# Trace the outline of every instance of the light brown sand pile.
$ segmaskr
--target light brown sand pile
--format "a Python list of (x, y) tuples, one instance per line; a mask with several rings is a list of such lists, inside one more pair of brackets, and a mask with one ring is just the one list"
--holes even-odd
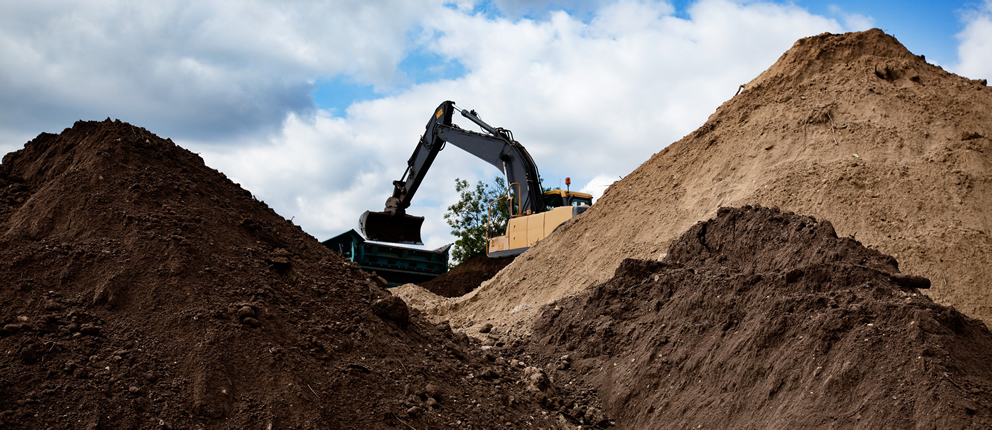
[(718, 207), (758, 204), (831, 220), (840, 236), (849, 236), (898, 260), (902, 272), (925, 276), (933, 281), (930, 297), (988, 323), (992, 320), (992, 291), (986, 285), (992, 276), (990, 228), (992, 129), (992, 92), (983, 81), (973, 81), (947, 72), (906, 50), (896, 39), (877, 30), (839, 35), (825, 34), (800, 40), (773, 65), (722, 106), (699, 129), (657, 153), (636, 170), (610, 187), (591, 210), (524, 254), (487, 284), (462, 298), (427, 303), (425, 315), (459, 324), (487, 321), (504, 326), (531, 320), (537, 307), (609, 279), (623, 258), (658, 259), (676, 237), (697, 222), (714, 216)]

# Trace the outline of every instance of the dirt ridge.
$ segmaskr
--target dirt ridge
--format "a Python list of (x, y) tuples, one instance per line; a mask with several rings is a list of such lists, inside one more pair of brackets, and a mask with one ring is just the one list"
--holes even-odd
[(663, 261), (624, 259), (611, 279), (576, 297), (561, 300), (543, 308), (534, 328), (537, 341), (530, 344), (536, 355), (569, 358), (570, 365), (553, 376), (596, 387), (608, 414), (623, 428), (921, 428), (985, 428), (992, 424), (992, 333), (983, 324), (895, 282), (896, 261), (849, 238), (837, 238), (830, 223), (773, 209), (749, 207), (721, 209), (715, 218), (696, 224), (675, 241)]
[(992, 291), (984, 286), (992, 274), (992, 227), (987, 209), (992, 203), (992, 92), (985, 83), (953, 75), (909, 52), (895, 38), (876, 29), (858, 33), (824, 34), (800, 40), (771, 67), (746, 85), (743, 91), (720, 106), (700, 128), (657, 153), (631, 173), (611, 186), (590, 210), (516, 260), (491, 281), (463, 298), (432, 303), (428, 313), (460, 323), (481, 322), (525, 327), (537, 308), (607, 280), (625, 258), (659, 259), (674, 239), (696, 222), (711, 218), (721, 206), (763, 205), (831, 220), (839, 235), (856, 237), (859, 241), (896, 258), (904, 272), (929, 278), (934, 284), (928, 293), (936, 302), (952, 306), (971, 316), (992, 323)]
[(514, 426), (567, 427), (518, 381), (524, 369), (495, 370), (476, 342), (444, 325), (434, 326), (385, 289), (385, 282), (341, 258), (190, 152), (137, 126), (109, 120), (101, 122), (81, 121), (59, 134), (41, 134), (19, 151), (5, 155), (0, 168), (0, 320), (0, 427), (23, 428), (414, 428)]

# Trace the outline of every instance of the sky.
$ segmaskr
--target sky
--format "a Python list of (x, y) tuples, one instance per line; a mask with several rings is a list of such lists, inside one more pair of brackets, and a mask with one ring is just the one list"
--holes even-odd
[[(510, 129), (537, 162), (546, 187), (562, 186), (570, 176), (573, 189), (598, 195), (658, 151), (697, 128), (742, 85), (772, 65), (798, 39), (826, 32), (835, 33), (880, 28), (943, 69), (974, 79), (992, 79), (992, 0), (924, 1), (756, 1), (710, 0), (680, 1), (429, 0), (335, 1), (191, 0), (140, 2), (121, 0), (0, 0), (0, 155), (17, 150), (41, 132), (57, 133), (79, 120), (118, 119), (146, 129), (193, 152), (321, 241), (354, 228), (362, 211), (381, 211), (436, 106), (451, 99), (461, 108), (476, 110), (489, 124)], [(407, 213), (426, 217), (422, 231), (426, 249), (454, 242), (442, 214), (458, 199), (454, 179), (491, 182), (499, 170), (450, 145), (437, 158)], [(478, 127), (456, 114), (455, 124), (478, 131)]]

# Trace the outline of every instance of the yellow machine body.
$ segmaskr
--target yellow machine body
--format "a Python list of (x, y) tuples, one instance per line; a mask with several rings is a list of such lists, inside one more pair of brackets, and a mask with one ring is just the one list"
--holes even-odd
[[(522, 253), (552, 233), (559, 227), (590, 207), (587, 202), (591, 202), (592, 196), (587, 194), (562, 190), (552, 190), (542, 194), (549, 205), (545, 211), (535, 214), (517, 216), (510, 219), (507, 224), (506, 235), (488, 238), (487, 254), (491, 257), (508, 256)], [(563, 197), (565, 206), (562, 204)]]

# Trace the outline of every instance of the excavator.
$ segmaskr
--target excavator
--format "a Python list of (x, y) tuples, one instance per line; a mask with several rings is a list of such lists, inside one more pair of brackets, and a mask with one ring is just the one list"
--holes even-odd
[[(522, 253), (576, 216), (586, 211), (592, 205), (592, 195), (564, 190), (553, 190), (543, 193), (537, 166), (525, 148), (514, 139), (511, 131), (500, 127), (493, 127), (483, 121), (475, 111), (456, 108), (454, 101), (444, 101), (436, 110), (427, 124), (401, 179), (393, 182), (393, 195), (387, 199), (383, 212), (366, 211), (360, 218), (360, 227), (368, 240), (384, 242), (422, 244), (420, 230), (425, 218), (406, 214), (406, 210), (439, 152), (448, 142), (498, 168), (506, 177), (508, 186), (502, 198), (490, 203), (490, 221), (493, 205), (504, 200), (509, 206), (510, 217), (504, 235), (498, 235), (487, 227), (487, 256), (492, 257), (512, 256)], [(452, 117), (455, 110), (482, 128), (486, 134), (463, 129), (452, 123)]]

